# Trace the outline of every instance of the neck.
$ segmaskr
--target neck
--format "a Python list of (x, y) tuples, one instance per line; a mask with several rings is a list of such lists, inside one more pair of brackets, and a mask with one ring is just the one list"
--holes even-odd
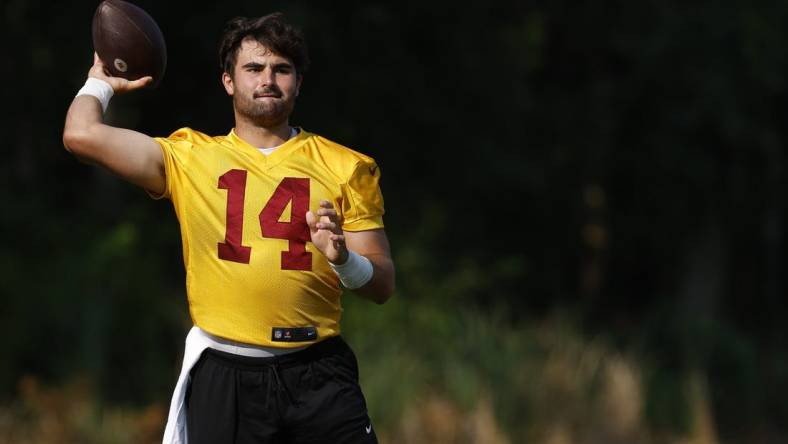
[(283, 144), (290, 138), (291, 130), (287, 120), (279, 124), (269, 127), (264, 127), (256, 125), (236, 115), (235, 133), (242, 139), (251, 145), (260, 148), (269, 148), (278, 146)]

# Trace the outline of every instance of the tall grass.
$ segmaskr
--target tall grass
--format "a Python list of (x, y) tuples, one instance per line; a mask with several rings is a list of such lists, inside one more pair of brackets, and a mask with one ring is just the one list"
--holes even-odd
[(502, 311), (484, 311), (461, 304), (436, 305), (432, 302), (401, 299), (392, 300), (384, 310), (359, 300), (345, 300), (344, 333), (359, 356), (362, 383), (369, 402), (371, 415), (384, 441), (394, 443), (663, 443), (718, 443), (707, 387), (701, 372), (690, 372), (679, 382), (686, 402), (685, 417), (686, 427), (654, 427), (646, 416), (649, 377), (653, 369), (643, 367), (634, 355), (617, 350), (601, 338), (587, 338), (580, 334), (569, 317), (557, 315), (535, 323), (516, 323)]

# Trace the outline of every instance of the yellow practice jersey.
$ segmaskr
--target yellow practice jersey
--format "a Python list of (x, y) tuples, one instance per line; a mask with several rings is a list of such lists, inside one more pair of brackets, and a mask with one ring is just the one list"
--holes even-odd
[(180, 224), (189, 308), (193, 322), (209, 333), (243, 343), (285, 348), (301, 346), (339, 334), (341, 310), (339, 281), (325, 258), (311, 243), (305, 213), (309, 210), (316, 212), (321, 200), (332, 201), (339, 214), (343, 230), (356, 231), (382, 228), (383, 202), (378, 183), (380, 171), (372, 158), (304, 130), (267, 156), (231, 132), (226, 136), (212, 137), (184, 127), (167, 138), (155, 138), (162, 148), (166, 173), (166, 190), (162, 196), (171, 199)]

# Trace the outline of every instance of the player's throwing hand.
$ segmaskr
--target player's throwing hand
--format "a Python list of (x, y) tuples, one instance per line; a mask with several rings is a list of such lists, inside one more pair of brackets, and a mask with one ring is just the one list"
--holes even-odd
[(320, 208), (317, 211), (317, 215), (311, 211), (306, 212), (306, 220), (310, 230), (311, 240), (321, 253), (326, 257), (328, 261), (334, 264), (343, 264), (347, 259), (348, 255), (348, 251), (345, 244), (345, 238), (339, 223), (339, 217), (331, 202), (322, 199), (319, 204)]
[(89, 71), (88, 76), (102, 80), (108, 83), (113, 89), (114, 93), (123, 93), (143, 88), (154, 80), (151, 76), (146, 76), (132, 81), (119, 77), (114, 77), (109, 74), (104, 63), (100, 59), (94, 51), (94, 61), (93, 65)]

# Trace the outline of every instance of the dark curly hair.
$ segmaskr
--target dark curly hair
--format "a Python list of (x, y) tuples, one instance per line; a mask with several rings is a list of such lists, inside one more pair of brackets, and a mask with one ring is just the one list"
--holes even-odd
[(304, 36), (300, 30), (286, 22), (283, 14), (279, 12), (256, 18), (237, 17), (228, 21), (223, 32), (219, 47), (219, 58), (221, 68), (232, 76), (237, 57), (237, 53), (242, 41), (248, 37), (253, 38), (275, 53), (292, 61), (298, 74), (303, 75), (308, 69), (310, 62)]

